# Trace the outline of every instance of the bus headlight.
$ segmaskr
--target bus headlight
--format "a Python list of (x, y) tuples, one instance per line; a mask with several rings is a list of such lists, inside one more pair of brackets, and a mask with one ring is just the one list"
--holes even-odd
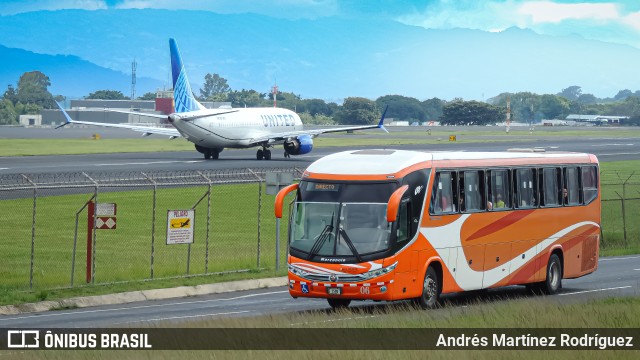
[(389, 273), (395, 269), (397, 265), (397, 261), (396, 263), (386, 267), (370, 271), (363, 274), (362, 273), (363, 280), (366, 280), (378, 277), (386, 274)]
[(295, 275), (303, 277), (309, 274), (308, 273), (308, 272), (301, 269), (295, 266), (289, 264), (288, 267), (289, 271)]

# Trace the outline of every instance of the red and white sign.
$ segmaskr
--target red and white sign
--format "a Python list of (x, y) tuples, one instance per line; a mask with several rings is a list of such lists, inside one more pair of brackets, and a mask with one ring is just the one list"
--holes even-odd
[(116, 217), (114, 216), (109, 216), (105, 217), (96, 217), (96, 229), (116, 229)]

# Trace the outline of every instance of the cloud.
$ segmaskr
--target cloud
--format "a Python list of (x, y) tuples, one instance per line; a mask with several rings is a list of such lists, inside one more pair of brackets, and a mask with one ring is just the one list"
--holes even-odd
[(622, 20), (618, 9), (618, 5), (613, 3), (585, 3), (565, 4), (548, 1), (530, 1), (522, 4), (518, 9), (517, 13), (530, 18), (533, 23), (547, 23), (545, 22), (558, 23), (570, 19), (593, 20)]
[(494, 32), (515, 26), (530, 29), (542, 34), (562, 36), (562, 35), (577, 34), (585, 38), (626, 44), (640, 47), (640, 13), (637, 2), (629, 1), (609, 1), (591, 2), (587, 0), (576, 2), (571, 0), (543, 1), (494, 0), (490, 1), (467, 1), (435, 0), (427, 5), (424, 9), (398, 16), (397, 20), (406, 24), (435, 29), (468, 28)]

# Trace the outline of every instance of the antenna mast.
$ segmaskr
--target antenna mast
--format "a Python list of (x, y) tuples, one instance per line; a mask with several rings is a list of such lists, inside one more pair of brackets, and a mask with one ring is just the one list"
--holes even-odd
[(510, 127), (511, 114), (510, 103), (510, 95), (508, 95), (507, 98), (507, 104), (506, 123), (506, 133), (509, 133)]
[(134, 59), (132, 63), (132, 70), (131, 89), (131, 100), (135, 100), (135, 92), (136, 78), (136, 74), (137, 64), (134, 57)]

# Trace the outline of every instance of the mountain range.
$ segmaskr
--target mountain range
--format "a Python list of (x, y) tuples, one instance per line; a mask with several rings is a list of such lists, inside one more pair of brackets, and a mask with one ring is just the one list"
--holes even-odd
[(578, 36), (557, 37), (541, 35), (527, 29), (511, 28), (498, 33), (466, 29), (437, 30), (405, 25), (394, 21), (326, 17), (313, 20), (286, 20), (251, 14), (219, 14), (203, 11), (141, 9), (111, 10), (77, 10), (41, 11), (0, 17), (0, 55), (4, 61), (0, 73), (0, 84), (15, 84), (21, 72), (39, 69), (51, 78), (51, 93), (69, 96), (82, 96), (99, 89), (119, 90), (128, 95), (131, 87), (131, 61), (137, 61), (137, 94), (169, 86), (168, 37), (176, 38), (191, 81), (196, 92), (207, 73), (219, 73), (234, 90), (251, 89), (266, 93), (276, 81), (281, 91), (293, 92), (304, 97), (338, 101), (351, 95), (374, 99), (382, 95), (396, 94), (425, 99), (435, 97), (447, 100), (457, 97), (480, 100), (505, 92), (531, 91), (537, 93), (556, 93), (572, 85), (581, 86), (583, 93), (591, 93), (599, 97), (612, 97), (621, 89), (636, 89), (640, 80), (640, 48), (585, 39)]

